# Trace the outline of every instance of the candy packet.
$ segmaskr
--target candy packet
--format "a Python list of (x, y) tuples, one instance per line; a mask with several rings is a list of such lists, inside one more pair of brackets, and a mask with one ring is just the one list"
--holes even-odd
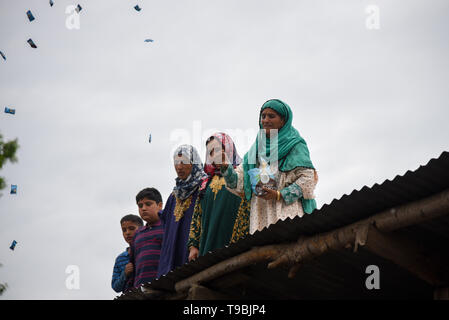
[(272, 172), (268, 163), (262, 162), (259, 168), (254, 168), (248, 171), (253, 192), (258, 196), (262, 196), (266, 194), (266, 191), (262, 190), (264, 186), (273, 190), (277, 190), (277, 184), (275, 175)]

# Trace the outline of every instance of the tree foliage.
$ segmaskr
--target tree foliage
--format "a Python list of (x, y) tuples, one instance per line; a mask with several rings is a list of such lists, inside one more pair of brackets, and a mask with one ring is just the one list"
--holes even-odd
[[(12, 163), (18, 162), (16, 155), (16, 153), (19, 147), (18, 140), (17, 138), (13, 140), (7, 142), (3, 141), (3, 137), (0, 133), (0, 168), (1, 170), (8, 160)], [(0, 295), (2, 295), (8, 287), (7, 283), (0, 283)], [(0, 191), (6, 187), (6, 183), (3, 177), (0, 177)], [(0, 268), (2, 265), (0, 262)]]
[[(0, 295), (4, 294), (3, 293), (6, 289), (8, 287), (6, 283), (0, 283)], [(2, 266), (1, 262), (0, 264), (0, 268)]]
[[(17, 137), (16, 139), (5, 142), (3, 141), (3, 137), (0, 133), (0, 168), (1, 170), (8, 160), (12, 163), (14, 163), (18, 161), (17, 156), (16, 158), (16, 153), (19, 147), (18, 141)], [(0, 190), (4, 189), (6, 187), (6, 183), (3, 177), (0, 177)]]

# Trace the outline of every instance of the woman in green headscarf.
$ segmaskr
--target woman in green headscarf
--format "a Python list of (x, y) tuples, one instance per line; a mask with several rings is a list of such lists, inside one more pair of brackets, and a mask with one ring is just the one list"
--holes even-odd
[[(238, 192), (243, 192), (247, 200), (251, 200), (250, 223), (250, 230), (251, 234), (281, 220), (298, 216), (302, 217), (305, 213), (310, 214), (316, 207), (313, 193), (318, 179), (316, 171), (310, 159), (309, 152), (306, 142), (292, 125), (293, 113), (287, 104), (277, 99), (273, 99), (264, 103), (259, 113), (259, 124), (260, 130), (255, 142), (245, 155), (243, 163), (235, 169), (225, 163), (221, 167), (222, 174), (226, 181), (227, 187)], [(263, 180), (264, 175), (269, 178), (273, 188), (261, 187), (260, 183), (255, 187), (257, 181)], [(268, 181), (266, 177), (264, 183)]]

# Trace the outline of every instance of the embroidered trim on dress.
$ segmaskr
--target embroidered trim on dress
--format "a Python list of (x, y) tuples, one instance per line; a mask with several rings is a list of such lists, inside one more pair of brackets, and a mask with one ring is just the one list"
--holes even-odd
[(248, 201), (243, 197), (240, 204), (234, 225), (230, 243), (234, 243), (238, 241), (238, 240), (246, 237), (249, 233), (249, 224), (250, 206), (250, 202)]
[(192, 195), (183, 201), (178, 198), (175, 195), (176, 201), (176, 205), (174, 211), (175, 221), (177, 222), (184, 216), (184, 212), (187, 211), (191, 204), (193, 193)]
[(224, 178), (219, 176), (215, 175), (212, 180), (209, 186), (210, 186), (211, 190), (214, 194), (214, 201), (215, 201), (217, 193), (226, 185), (226, 182)]

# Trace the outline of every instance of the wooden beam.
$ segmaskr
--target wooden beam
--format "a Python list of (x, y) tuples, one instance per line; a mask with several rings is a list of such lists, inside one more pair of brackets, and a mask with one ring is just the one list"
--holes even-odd
[(365, 248), (371, 252), (387, 260), (391, 261), (395, 264), (407, 270), (419, 278), (434, 286), (438, 286), (444, 284), (445, 280), (444, 274), (444, 270), (440, 264), (440, 260), (438, 257), (430, 256), (429, 252), (425, 252), (417, 243), (412, 240), (401, 237), (397, 235), (387, 234), (379, 232), (376, 227), (370, 227), (369, 229)]
[(444, 287), (446, 288), (439, 288), (435, 289), (434, 294), (434, 300), (449, 300), (449, 287)]
[(216, 288), (222, 288), (224, 289), (243, 285), (244, 283), (249, 281), (252, 278), (242, 272), (242, 270), (240, 270), (235, 272), (223, 275), (224, 276), (214, 279), (210, 284), (211, 289)]
[[(258, 272), (258, 268), (255, 269), (245, 268), (245, 271), (236, 272), (213, 280), (207, 283), (209, 289), (214, 290), (218, 290), (220, 293), (228, 295), (233, 300), (270, 299), (292, 299), (299, 300), (305, 298), (299, 295), (294, 288), (286, 287), (283, 281), (285, 280), (285, 273), (282, 271), (270, 278), (265, 280)], [(280, 278), (282, 280), (276, 280)]]
[(250, 265), (261, 261), (265, 261), (271, 257), (278, 255), (279, 249), (279, 245), (270, 245), (272, 246), (267, 246), (256, 248), (221, 262), (198, 273), (186, 279), (180, 281), (175, 284), (175, 288), (178, 293), (189, 289), (192, 285), (206, 282)]
[(179, 293), (167, 294), (165, 297), (164, 295), (164, 300), (186, 300), (188, 296), (188, 293), (184, 292), (183, 293)]
[(188, 292), (187, 300), (228, 300), (231, 298), (230, 297), (219, 292), (211, 290), (210, 289), (200, 285), (194, 285), (191, 286)]
[(449, 214), (449, 189), (427, 198), (412, 202), (397, 208), (392, 208), (374, 216), (375, 225), (380, 231), (385, 232), (396, 230), (405, 227), (413, 225)]

